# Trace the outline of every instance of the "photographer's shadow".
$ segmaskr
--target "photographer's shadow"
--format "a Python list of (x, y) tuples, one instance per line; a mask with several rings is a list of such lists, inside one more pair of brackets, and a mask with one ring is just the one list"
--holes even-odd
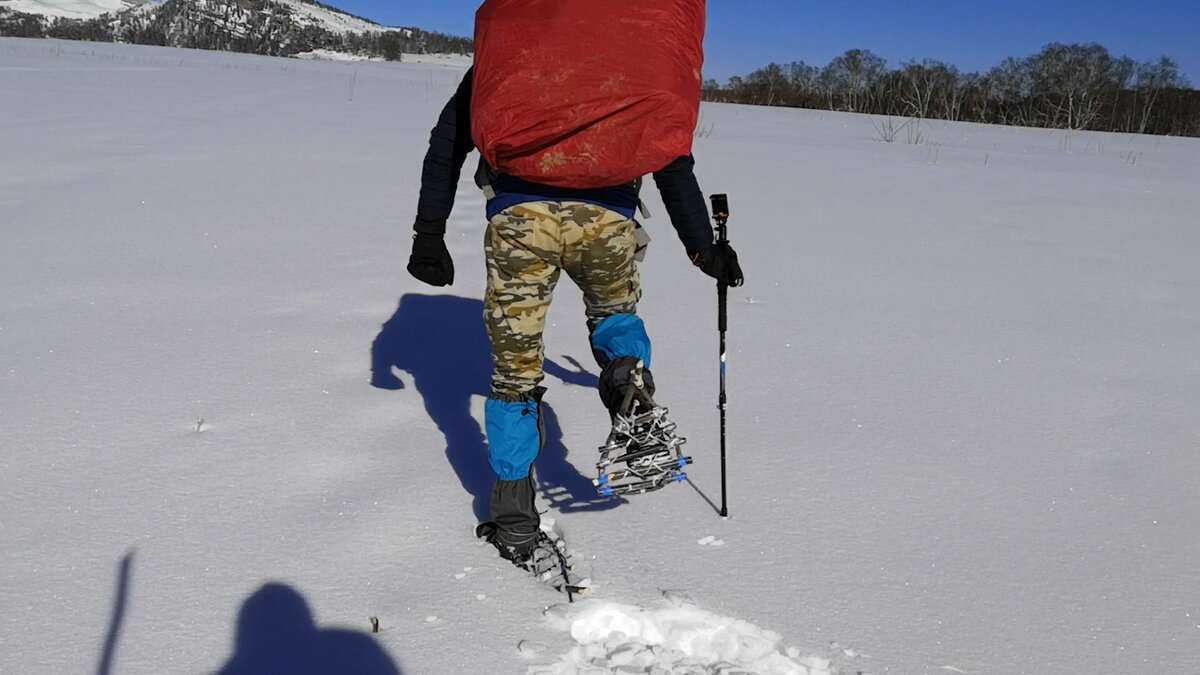
[(345, 629), (318, 629), (307, 601), (292, 587), (278, 583), (267, 583), (245, 601), (239, 613), (234, 653), (216, 675), (262, 675), (266, 673), (287, 673), (291, 675), (327, 675), (333, 673), (345, 673), (349, 675), (401, 675), (401, 670), (380, 645), (367, 634)]
[[(484, 432), (470, 410), (472, 396), (488, 397), (492, 367), (490, 345), (483, 322), (483, 304), (480, 300), (446, 295), (433, 296), (410, 294), (403, 297), (395, 314), (384, 324), (372, 347), (372, 386), (383, 389), (398, 390), (406, 387), (394, 370), (410, 373), (415, 388), (422, 396), (426, 410), (446, 439), (446, 454), (464, 489), (473, 497), (473, 512), (478, 521), (488, 520), (488, 504), (494, 478), (487, 460), (487, 447)], [(544, 446), (535, 463), (535, 474), (542, 494), (554, 509), (563, 513), (608, 510), (623, 504), (625, 500), (599, 497), (590, 481), (569, 462), (557, 417), (552, 407), (545, 401), (541, 404), (545, 428)], [(571, 358), (572, 371), (546, 358), (544, 371), (566, 383), (595, 388), (599, 380)]]

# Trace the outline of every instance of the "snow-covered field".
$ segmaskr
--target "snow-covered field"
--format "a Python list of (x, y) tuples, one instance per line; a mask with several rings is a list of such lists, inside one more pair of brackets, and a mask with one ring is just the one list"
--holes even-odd
[(881, 143), (868, 117), (807, 111), (705, 105), (696, 151), (703, 188), (730, 193), (731, 231), (750, 283), (731, 292), (729, 376), (730, 520), (719, 519), (708, 500), (719, 501), (715, 289), (687, 262), (650, 187), (652, 245), (643, 276), (656, 379), (697, 460), (688, 484), (614, 505), (588, 499), (592, 457), (606, 430), (576, 290), (563, 283), (550, 316), (549, 442), (539, 466), (550, 509), (596, 589), (592, 599), (572, 605), (521, 576), (470, 535), (489, 480), (480, 426), (489, 365), (481, 322), (483, 200), (465, 175), (448, 237), (459, 280), (444, 292), (419, 285), (404, 272), (426, 135), (462, 70), (424, 64), (336, 63), (115, 45), (0, 39), (0, 667), (0, 673), (742, 673), (1200, 673), (1200, 141), (936, 123), (922, 127), (923, 143)]

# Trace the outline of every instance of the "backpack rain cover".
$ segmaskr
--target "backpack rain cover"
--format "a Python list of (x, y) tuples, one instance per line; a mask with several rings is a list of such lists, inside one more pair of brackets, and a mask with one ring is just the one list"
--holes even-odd
[(679, 157), (690, 154), (700, 99), (705, 21), (705, 0), (486, 0), (476, 13), (474, 74), (471, 109), (473, 141), (489, 165), (500, 171), (541, 184), (573, 188), (593, 188), (620, 185), (660, 169)]

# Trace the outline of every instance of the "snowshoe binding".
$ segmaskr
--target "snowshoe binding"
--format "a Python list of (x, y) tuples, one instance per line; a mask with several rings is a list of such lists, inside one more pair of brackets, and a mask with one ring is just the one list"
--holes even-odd
[(568, 600), (573, 602), (576, 595), (582, 595), (588, 592), (588, 580), (580, 578), (571, 562), (565, 541), (551, 519), (544, 519), (538, 531), (525, 541), (515, 544), (506, 542), (502, 533), (494, 522), (485, 522), (478, 525), (475, 532), (477, 537), (496, 547), (502, 557), (517, 567), (529, 573), (540, 582), (568, 596)]

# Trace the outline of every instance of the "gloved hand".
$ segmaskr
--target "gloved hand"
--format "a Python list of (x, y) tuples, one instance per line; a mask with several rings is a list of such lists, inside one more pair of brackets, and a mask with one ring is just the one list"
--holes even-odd
[(415, 233), (412, 250), (406, 270), (414, 277), (427, 284), (434, 286), (446, 286), (453, 283), (454, 275), (453, 261), (445, 245), (443, 236), (425, 233)]
[(734, 287), (742, 285), (744, 281), (743, 273), (739, 264), (736, 252), (731, 245), (727, 243), (715, 243), (705, 251), (695, 253), (692, 257), (693, 263), (709, 276), (728, 286)]

